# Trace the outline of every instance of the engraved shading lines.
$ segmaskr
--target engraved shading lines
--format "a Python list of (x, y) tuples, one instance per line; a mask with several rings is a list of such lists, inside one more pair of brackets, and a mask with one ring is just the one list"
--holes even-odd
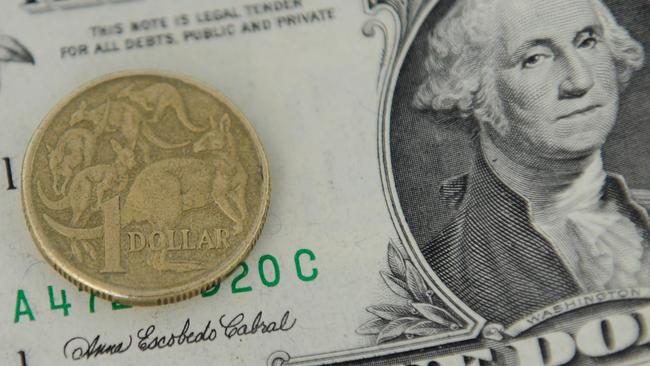
[(398, 246), (391, 240), (388, 245), (387, 259), (390, 272), (380, 271), (380, 275), (389, 289), (394, 293), (405, 300), (408, 304), (381, 304), (369, 306), (365, 309), (376, 317), (359, 326), (355, 332), (362, 335), (375, 335), (377, 344), (404, 339), (410, 339), (416, 337), (431, 336), (457, 330), (463, 326), (462, 322), (452, 315), (443, 303), (427, 285), (411, 261), (405, 258)]
[[(521, 262), (536, 261), (551, 271), (559, 266), (548, 254), (549, 248), (539, 243), (545, 243), (545, 239), (539, 236), (533, 236), (520, 225), (513, 225), (513, 222), (527, 222), (529, 216), (525, 206), (513, 206), (505, 203), (504, 196), (515, 197), (513, 193), (496, 184), (496, 180), (484, 166), (485, 161), (479, 161), (474, 181), (468, 181), (468, 198), (462, 203), (457, 216), (466, 218), (462, 220), (457, 219), (451, 224), (437, 237), (436, 242), (448, 244), (450, 238), (457, 238), (456, 232), (460, 230), (463, 240), (471, 246), (458, 251), (459, 256), (453, 255), (436, 243), (431, 243), (423, 248), (422, 252), (430, 263), (434, 263), (436, 268), (448, 268), (437, 273), (446, 285), (455, 289), (455, 293), (473, 309), (480, 309), (486, 304), (498, 299), (510, 310), (506, 312), (496, 308), (490, 310), (497, 318), (504, 319), (510, 318), (512, 313), (527, 313), (531, 307), (542, 306), (548, 302), (548, 296), (555, 297), (563, 293), (575, 291), (572, 286), (564, 281), (542, 278), (533, 275), (524, 277), (520, 276), (521, 269), (516, 268)], [(527, 302), (522, 304), (513, 294), (513, 289), (519, 290), (519, 297), (526, 296)], [(499, 287), (489, 285), (495, 278), (504, 285)], [(477, 290), (482, 286), (490, 286), (490, 292)], [(485, 215), (484, 210), (488, 210), (493, 214)], [(529, 247), (535, 250), (519, 250)], [(461, 274), (455, 277), (452, 273)]]

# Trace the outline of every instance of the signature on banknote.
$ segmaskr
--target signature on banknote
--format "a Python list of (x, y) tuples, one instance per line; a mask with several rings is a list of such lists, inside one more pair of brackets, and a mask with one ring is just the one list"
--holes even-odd
[(132, 336), (128, 335), (128, 341), (123, 341), (115, 343), (103, 343), (101, 340), (100, 335), (96, 335), (91, 341), (84, 337), (78, 336), (70, 339), (63, 345), (63, 353), (65, 358), (69, 357), (73, 360), (77, 360), (95, 358), (102, 355), (111, 355), (123, 353), (129, 350), (132, 344)]
[(269, 334), (279, 332), (288, 332), (296, 325), (297, 320), (288, 309), (279, 319), (271, 319), (261, 311), (257, 312), (254, 317), (250, 318), (244, 313), (239, 313), (233, 316), (224, 314), (219, 317), (218, 322), (209, 320), (199, 327), (193, 326), (191, 319), (187, 318), (179, 331), (166, 333), (153, 324), (141, 328), (135, 332), (135, 336), (128, 334), (128, 340), (112, 343), (107, 343), (102, 340), (100, 334), (91, 339), (81, 336), (75, 336), (66, 341), (63, 346), (63, 353), (65, 357), (74, 360), (88, 359), (106, 355), (113, 355), (127, 352), (130, 348), (135, 337), (137, 349), (143, 352), (171, 348), (180, 346), (206, 342), (213, 342), (219, 338), (220, 334), (227, 339), (248, 336), (256, 334)]

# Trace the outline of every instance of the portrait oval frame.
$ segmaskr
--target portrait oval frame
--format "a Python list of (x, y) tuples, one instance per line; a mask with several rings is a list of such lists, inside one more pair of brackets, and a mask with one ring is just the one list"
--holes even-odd
[[(378, 124), (378, 154), (382, 185), (388, 210), (396, 232), (408, 255), (426, 282), (439, 298), (455, 312), (467, 325), (461, 339), (470, 339), (475, 338), (486, 324), (486, 320), (461, 301), (442, 281), (427, 263), (423, 256), (407, 222), (397, 193), (393, 171), (393, 163), (391, 155), (391, 135), (390, 131), (393, 108), (392, 102), (401, 71), (413, 43), (420, 32), (420, 28), (431, 12), (443, 2), (450, 3), (454, 0), (434, 0), (425, 4), (418, 2), (408, 3), (403, 6), (414, 8), (400, 10), (416, 15), (409, 18), (395, 16), (399, 27), (398, 37), (395, 43), (387, 42), (385, 47), (394, 51), (394, 57), (385, 63), (386, 72), (380, 80), (382, 87)], [(447, 338), (444, 343), (454, 342)]]
[[(396, 43), (394, 57), (385, 63), (385, 76), (379, 81), (383, 82), (381, 96), (378, 135), (378, 142), (380, 170), (387, 206), (394, 226), (398, 236), (419, 271), (440, 297), (454, 305), (454, 309), (473, 321), (474, 332), (479, 331), (487, 324), (486, 320), (460, 300), (444, 283), (433, 270), (422, 254), (421, 249), (422, 240), (418, 241), (417, 237), (408, 221), (403, 200), (400, 199), (395, 169), (395, 158), (392, 144), (394, 136), (391, 131), (395, 119), (402, 116), (394, 116), (400, 112), (394, 102), (403, 71), (408, 62), (408, 58), (412, 56), (412, 49), (418, 39), (422, 37), (423, 27), (436, 12), (444, 13), (453, 4), (455, 0), (438, 0), (427, 3), (419, 2), (403, 5), (411, 8), (407, 9), (406, 14), (417, 14), (411, 17), (401, 17), (402, 22), (407, 22), (401, 28), (401, 34)], [(523, 318), (514, 324), (508, 333), (513, 336), (527, 330), (529, 327), (522, 326)], [(650, 46), (650, 37), (643, 37), (646, 55)], [(605, 161), (612, 160), (615, 166), (621, 163), (611, 156), (605, 156)], [(644, 291), (638, 298), (647, 298), (650, 294)], [(648, 182), (642, 176), (635, 181)], [(646, 70), (650, 60), (646, 56)], [(390, 40), (386, 48), (391, 49)], [(648, 79), (648, 74), (644, 74), (644, 79)], [(444, 178), (452, 178), (452, 174)], [(445, 226), (438, 226), (438, 230)], [(614, 131), (620, 135), (620, 131)]]

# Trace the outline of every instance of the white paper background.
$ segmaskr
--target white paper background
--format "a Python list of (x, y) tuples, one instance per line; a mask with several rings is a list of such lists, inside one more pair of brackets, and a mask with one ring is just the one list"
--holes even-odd
[[(125, 354), (75, 362), (90, 365), (264, 364), (271, 353), (280, 349), (294, 356), (355, 348), (370, 344), (371, 340), (353, 332), (370, 316), (363, 309), (381, 296), (381, 281), (377, 272), (384, 267), (387, 240), (395, 236), (382, 192), (377, 157), (377, 79), (381, 49), (381, 37), (367, 38), (360, 31), (367, 16), (360, 1), (342, 0), (304, 0), (304, 10), (335, 7), (334, 21), (218, 40), (62, 60), (59, 56), (60, 46), (100, 41), (91, 37), (89, 26), (166, 15), (242, 5), (244, 1), (144, 1), (30, 15), (13, 2), (4, 2), (0, 17), (0, 31), (16, 37), (33, 52), (37, 65), (2, 64), (0, 156), (10, 156), (17, 186), (26, 144), (44, 116), (57, 102), (80, 85), (110, 72), (136, 68), (155, 68), (181, 73), (214, 86), (231, 99), (253, 123), (265, 147), (270, 163), (273, 189), (268, 222), (248, 261), (251, 271), (241, 284), (254, 286), (252, 292), (231, 295), (228, 280), (215, 297), (196, 298), (169, 306), (111, 311), (110, 304), (97, 298), (95, 314), (88, 312), (88, 294), (78, 292), (45, 262), (29, 236), (22, 214), (19, 191), (4, 191), (4, 171), (0, 171), (0, 360), (3, 365), (20, 365), (17, 350), (25, 350), (29, 366), (75, 363), (63, 357), (63, 343), (72, 337), (101, 335), (103, 342), (121, 342), (141, 328), (155, 323), (159, 336), (180, 331), (187, 316), (191, 318), (194, 330), (199, 331), (209, 319), (216, 327), (219, 315), (243, 312), (251, 319), (261, 309), (269, 320), (278, 320), (287, 309), (298, 322), (290, 332), (226, 339), (221, 332), (217, 341), (141, 353), (134, 344)], [(314, 250), (319, 277), (310, 283), (296, 278), (292, 256), (300, 247)], [(257, 275), (257, 259), (264, 254), (272, 254), (280, 261), (281, 281), (275, 288), (264, 288)], [(56, 293), (65, 288), (71, 308), (69, 317), (49, 308), (47, 285), (53, 285)], [(30, 322), (24, 315), (18, 324), (13, 323), (17, 289), (24, 289), (36, 319)]]

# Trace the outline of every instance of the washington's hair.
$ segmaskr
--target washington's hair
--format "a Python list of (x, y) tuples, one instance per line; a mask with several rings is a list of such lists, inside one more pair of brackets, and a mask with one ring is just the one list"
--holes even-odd
[[(434, 28), (428, 36), (428, 55), (425, 63), (427, 78), (420, 86), (414, 98), (414, 106), (418, 109), (457, 113), (461, 117), (465, 119), (472, 117), (480, 123), (489, 123), (497, 132), (503, 132), (507, 127), (508, 121), (503, 120), (500, 101), (495, 90), (495, 80), (492, 74), (494, 69), (489, 62), (492, 58), (489, 54), (493, 36), (496, 31), (494, 24), (494, 12), (495, 0), (458, 0), (449, 12)], [(644, 60), (643, 47), (619, 24), (610, 11), (600, 0), (591, 0), (604, 29), (604, 40), (610, 49), (617, 69), (620, 89), (626, 88), (633, 72), (641, 68)]]

